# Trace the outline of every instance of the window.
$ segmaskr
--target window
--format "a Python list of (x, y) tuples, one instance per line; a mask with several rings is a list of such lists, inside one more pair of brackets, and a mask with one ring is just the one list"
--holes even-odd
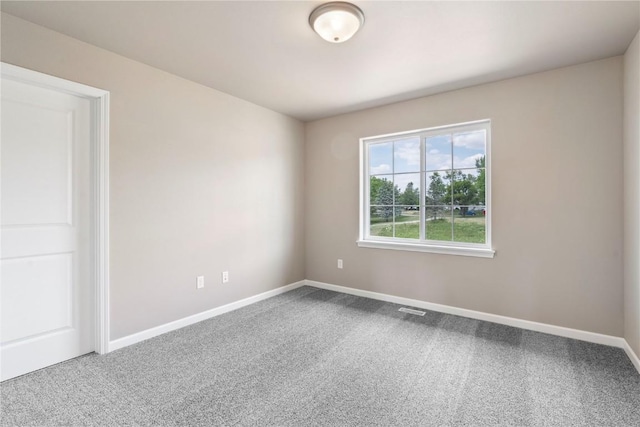
[(481, 121), (361, 139), (361, 205), (359, 246), (390, 249), (410, 250), (487, 257), (493, 257), (490, 236), (491, 213), (490, 202), (490, 120)]

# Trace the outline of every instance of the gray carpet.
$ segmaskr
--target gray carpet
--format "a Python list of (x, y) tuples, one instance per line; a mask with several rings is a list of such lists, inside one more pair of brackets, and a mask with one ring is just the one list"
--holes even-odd
[(398, 305), (307, 287), (302, 288), (103, 356), (89, 355), (1, 383), (1, 425), (52, 425), (265, 426), (476, 426), (495, 425), (586, 426), (640, 426), (640, 376), (622, 350), (430, 311), (423, 317), (398, 312)]

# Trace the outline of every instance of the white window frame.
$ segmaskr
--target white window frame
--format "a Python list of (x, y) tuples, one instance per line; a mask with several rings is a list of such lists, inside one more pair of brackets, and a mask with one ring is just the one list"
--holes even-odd
[[(357, 242), (359, 247), (424, 252), (489, 258), (493, 258), (495, 254), (491, 244), (491, 218), (492, 214), (491, 201), (491, 120), (482, 120), (383, 135), (361, 138), (360, 143), (360, 217), (359, 238)], [(459, 132), (478, 130), (486, 131), (485, 162), (485, 244), (445, 241), (427, 240), (424, 235), (425, 209), (425, 181), (424, 154), (426, 137), (441, 135), (444, 131)], [(420, 211), (421, 239), (408, 239), (393, 237), (371, 236), (369, 232), (370, 214), (370, 185), (368, 149), (369, 144), (388, 142), (410, 137), (420, 137), (420, 174), (421, 178), (420, 189)]]

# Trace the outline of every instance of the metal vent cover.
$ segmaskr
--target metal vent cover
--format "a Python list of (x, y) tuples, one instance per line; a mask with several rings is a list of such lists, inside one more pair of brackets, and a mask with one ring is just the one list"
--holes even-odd
[(427, 313), (424, 311), (422, 311), (404, 307), (403, 307), (398, 310), (401, 312), (412, 314), (420, 316), (423, 316)]

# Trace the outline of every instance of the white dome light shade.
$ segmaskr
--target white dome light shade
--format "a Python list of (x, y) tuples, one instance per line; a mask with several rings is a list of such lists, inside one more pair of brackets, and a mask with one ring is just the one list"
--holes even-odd
[(359, 29), (364, 23), (364, 15), (358, 7), (352, 4), (344, 2), (332, 2), (321, 5), (312, 12), (309, 18), (309, 22), (314, 31), (327, 41), (334, 43), (340, 43), (349, 40)]

